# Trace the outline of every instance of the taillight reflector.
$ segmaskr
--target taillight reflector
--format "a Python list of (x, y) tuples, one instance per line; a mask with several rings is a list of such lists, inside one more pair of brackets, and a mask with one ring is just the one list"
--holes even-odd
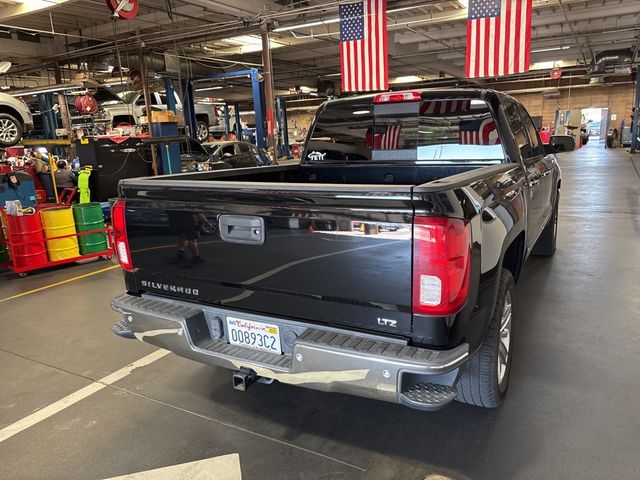
[(373, 103), (376, 104), (406, 102), (421, 101), (421, 96), (420, 92), (412, 91), (408, 91), (406, 92), (392, 92), (379, 94), (374, 97)]
[(118, 199), (113, 205), (111, 214), (115, 245), (116, 252), (120, 263), (123, 269), (127, 271), (133, 272), (134, 268), (131, 257), (126, 229), (125, 214), (126, 213), (125, 208), (126, 204), (124, 199)]
[(413, 313), (429, 315), (447, 315), (455, 313), (462, 307), (468, 295), (471, 252), (471, 238), (469, 225), (463, 220), (438, 217), (424, 217), (417, 216), (414, 221), (413, 266)]

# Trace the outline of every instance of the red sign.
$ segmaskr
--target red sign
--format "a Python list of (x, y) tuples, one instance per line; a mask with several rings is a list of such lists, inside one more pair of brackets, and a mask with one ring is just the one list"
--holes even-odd
[(555, 80), (558, 79), (562, 76), (562, 71), (559, 66), (554, 66), (550, 73), (550, 78)]

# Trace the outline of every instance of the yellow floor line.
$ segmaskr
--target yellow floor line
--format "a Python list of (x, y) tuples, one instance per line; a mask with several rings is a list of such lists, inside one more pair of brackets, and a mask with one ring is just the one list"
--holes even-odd
[(104, 268), (85, 274), (74, 277), (58, 282), (47, 285), (15, 295), (1, 299), (0, 298), (0, 303), (42, 291), (51, 288), (86, 278), (90, 276), (115, 269), (120, 267), (120, 265), (113, 265), (108, 267)]

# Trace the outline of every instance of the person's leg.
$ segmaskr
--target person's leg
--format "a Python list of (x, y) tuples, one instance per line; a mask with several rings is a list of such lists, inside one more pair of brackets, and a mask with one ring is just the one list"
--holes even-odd
[(185, 246), (187, 243), (186, 237), (180, 236), (178, 239), (178, 244), (177, 242), (178, 248), (176, 254), (178, 258), (183, 259), (185, 256)]

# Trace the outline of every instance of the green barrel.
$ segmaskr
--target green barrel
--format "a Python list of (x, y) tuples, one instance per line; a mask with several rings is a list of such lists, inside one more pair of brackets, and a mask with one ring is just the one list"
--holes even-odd
[[(72, 206), (73, 213), (77, 231), (78, 233), (96, 230), (104, 229), (104, 219), (101, 204), (97, 202), (77, 204)], [(78, 236), (80, 254), (84, 255), (106, 251), (108, 247), (106, 232)]]

